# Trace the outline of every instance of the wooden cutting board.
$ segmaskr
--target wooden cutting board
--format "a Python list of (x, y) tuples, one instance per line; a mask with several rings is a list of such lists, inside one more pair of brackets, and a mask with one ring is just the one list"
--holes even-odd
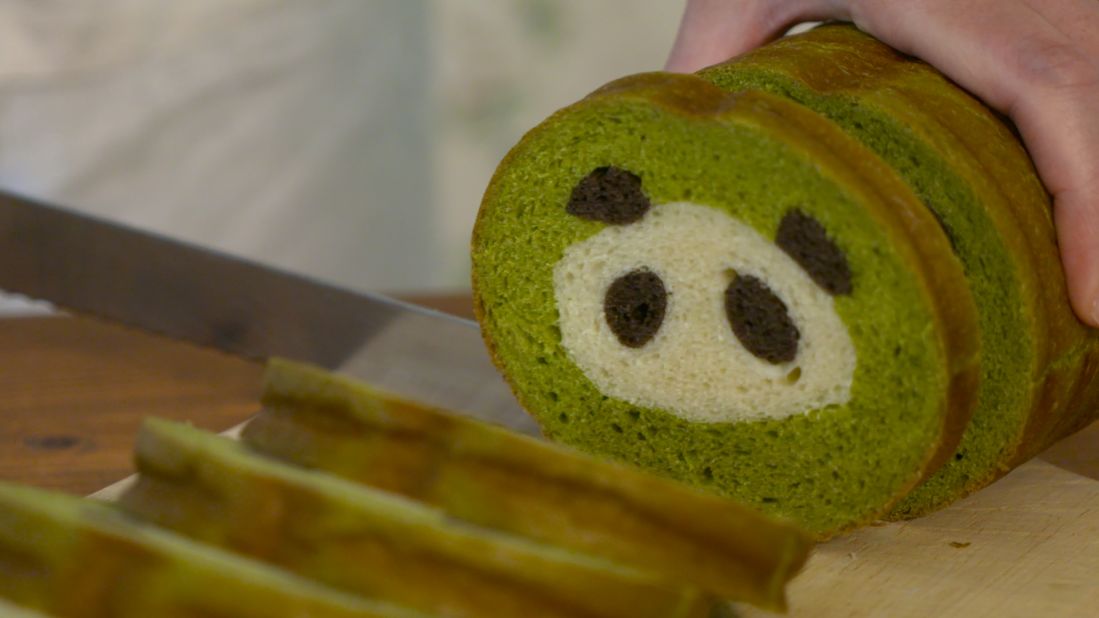
[[(918, 520), (871, 527), (820, 545), (789, 589), (790, 617), (997, 617), (1099, 617), (1099, 422), (1057, 445), (989, 487), (937, 513)], [(750, 608), (741, 608), (740, 616), (773, 616)]]

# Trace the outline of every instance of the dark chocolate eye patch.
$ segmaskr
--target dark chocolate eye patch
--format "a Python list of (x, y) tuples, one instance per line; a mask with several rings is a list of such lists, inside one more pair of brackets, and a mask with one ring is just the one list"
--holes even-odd
[(791, 361), (796, 357), (800, 333), (790, 317), (785, 303), (761, 280), (751, 275), (736, 275), (727, 288), (725, 294), (725, 306), (727, 317), (734, 333), (743, 346), (755, 356), (773, 364), (778, 364)]
[(641, 219), (652, 205), (641, 189), (641, 179), (633, 173), (614, 166), (596, 168), (575, 186), (565, 210), (570, 214), (590, 220), (616, 225), (630, 224)]
[(809, 274), (812, 280), (831, 295), (846, 295), (852, 292), (852, 276), (844, 253), (828, 236), (824, 228), (816, 219), (800, 210), (792, 209), (783, 217), (776, 235), (775, 243)]
[[(796, 358), (801, 333), (790, 316), (786, 304), (758, 277), (737, 274), (725, 289), (725, 306), (726, 316), (735, 335), (743, 346), (756, 357), (773, 364), (788, 363)], [(647, 269), (639, 268), (615, 279), (604, 294), (604, 318), (622, 346), (640, 348), (652, 340), (663, 324), (667, 305), (667, 291), (660, 277)], [(779, 225), (775, 243), (809, 274), (815, 283), (832, 295), (852, 293), (851, 273), (844, 253), (828, 236), (823, 226), (813, 217), (797, 208), (786, 213)], [(616, 225), (625, 225), (641, 219), (652, 205), (642, 190), (640, 177), (614, 166), (597, 168), (576, 185), (566, 209), (568, 213), (583, 218)]]
[(659, 276), (645, 269), (640, 269), (618, 277), (607, 289), (604, 299), (604, 314), (607, 323), (621, 344), (627, 347), (638, 348), (644, 345), (653, 338), (663, 323), (667, 302), (667, 292), (663, 282)]

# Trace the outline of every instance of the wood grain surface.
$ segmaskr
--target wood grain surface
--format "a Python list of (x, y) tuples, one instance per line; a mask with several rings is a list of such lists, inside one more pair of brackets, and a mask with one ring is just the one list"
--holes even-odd
[[(805, 571), (792, 582), (789, 597), (792, 617), (852, 618), (863, 617), (916, 618), (935, 617), (984, 617), (1007, 618), (1068, 617), (1091, 618), (1099, 616), (1099, 424), (1095, 424), (1058, 444), (989, 487), (941, 511), (917, 520), (866, 528), (816, 547)], [(745, 609), (743, 616), (766, 616), (770, 614)]]
[[(942, 511), (916, 521), (870, 527), (820, 546), (790, 589), (791, 617), (815, 617), (1095, 617), (1099, 616), (1099, 427), (1098, 423), (1064, 441), (990, 487)], [(218, 432), (243, 421), (257, 409), (260, 367), (224, 354), (82, 318), (51, 317), (0, 320), (0, 478), (84, 495), (129, 475), (131, 445), (141, 419), (149, 414), (188, 421)], [(414, 297), (410, 299), (469, 317), (468, 295)], [(750, 608), (739, 608), (740, 616), (767, 616)]]
[[(85, 317), (0, 318), (0, 479), (85, 495), (130, 475), (133, 440), (143, 417), (152, 416), (189, 421), (202, 428), (221, 431), (244, 421), (258, 409), (260, 365), (221, 353)], [(473, 316), (469, 293), (445, 294), (402, 295), (402, 299), (465, 317)]]
[(221, 431), (249, 417), (257, 408), (261, 366), (217, 352), (83, 318), (41, 317), (0, 319), (0, 478), (86, 495), (131, 473), (130, 457), (134, 438), (142, 418), (152, 415), (193, 422), (196, 426)]

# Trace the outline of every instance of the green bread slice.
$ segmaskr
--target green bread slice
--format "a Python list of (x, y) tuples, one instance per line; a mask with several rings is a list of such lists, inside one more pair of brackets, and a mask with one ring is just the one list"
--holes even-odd
[(332, 586), (435, 614), (450, 616), (528, 616), (532, 618), (601, 617), (704, 617), (713, 603), (695, 590), (669, 584), (664, 578), (637, 569), (462, 523), (436, 509), (329, 475), (293, 467), (253, 453), (237, 442), (176, 423), (149, 418), (139, 434), (136, 457), (140, 479), (119, 501), (128, 512), (194, 539), (251, 557)]
[[(695, 76), (656, 73), (625, 78), (558, 112), (526, 135), (501, 163), (482, 201), (472, 246), (475, 300), (486, 343), (520, 401), (552, 439), (641, 466), (792, 519), (824, 538), (880, 517), (951, 455), (972, 412), (978, 377), (976, 309), (948, 237), (915, 195), (884, 162), (821, 116), (783, 98), (760, 92), (730, 94)], [(755, 301), (740, 291), (742, 270), (780, 291)], [(663, 301), (647, 272), (662, 279), (661, 270), (671, 273)], [(564, 293), (580, 280), (586, 293)], [(728, 323), (720, 316), (723, 289)], [(712, 228), (732, 238), (723, 245)], [(782, 277), (761, 275), (769, 267)]]
[(717, 598), (745, 601), (773, 609), (784, 608), (784, 587), (806, 561), (810, 544), (805, 534), (792, 526), (762, 516), (738, 504), (616, 464), (379, 392), (361, 383), (289, 361), (273, 360), (268, 364), (263, 394), (264, 411), (249, 423), (241, 439), (251, 447), (268, 454), (433, 505), (452, 517), (567, 549), (603, 557), (662, 575), (664, 579), (709, 592)]
[(1058, 439), (1097, 418), (1097, 337), (1077, 321), (1068, 306), (1048, 198), (1019, 139), (996, 115), (929, 66), (904, 56), (850, 26), (831, 25), (781, 40), (728, 63), (704, 70), (698, 75), (726, 90), (762, 89), (789, 98), (829, 118), (895, 168), (942, 223), (964, 268), (979, 310), (982, 361), (978, 406), (956, 452), (947, 463), (896, 507), (893, 517), (914, 517), (941, 507), (987, 484)]
[(207, 618), (213, 616), (232, 616), (242, 618), (271, 618), (283, 615), (298, 618), (411, 618), (425, 614), (340, 593), (267, 566), (185, 540), (177, 536), (135, 521), (106, 504), (29, 488), (0, 483), (0, 596), (26, 608), (66, 617), (165, 618)]

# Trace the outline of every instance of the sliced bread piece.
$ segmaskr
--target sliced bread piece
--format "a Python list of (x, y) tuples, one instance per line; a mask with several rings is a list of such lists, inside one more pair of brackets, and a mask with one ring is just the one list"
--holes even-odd
[(288, 361), (274, 360), (268, 364), (263, 395), (264, 410), (244, 429), (243, 442), (265, 453), (434, 505), (452, 517), (560, 547), (599, 556), (661, 574), (666, 579), (706, 591), (719, 598), (746, 601), (772, 609), (784, 608), (784, 587), (805, 562), (811, 544), (798, 528), (760, 515), (733, 502), (626, 467), (389, 395), (347, 378)]
[(673, 584), (653, 573), (467, 524), (409, 499), (258, 455), (232, 440), (177, 423), (148, 418), (139, 435), (136, 454), (139, 480), (119, 501), (125, 510), (199, 541), (252, 557), (322, 583), (434, 614), (456, 617), (519, 616), (534, 618), (706, 617), (712, 601), (694, 589)]

